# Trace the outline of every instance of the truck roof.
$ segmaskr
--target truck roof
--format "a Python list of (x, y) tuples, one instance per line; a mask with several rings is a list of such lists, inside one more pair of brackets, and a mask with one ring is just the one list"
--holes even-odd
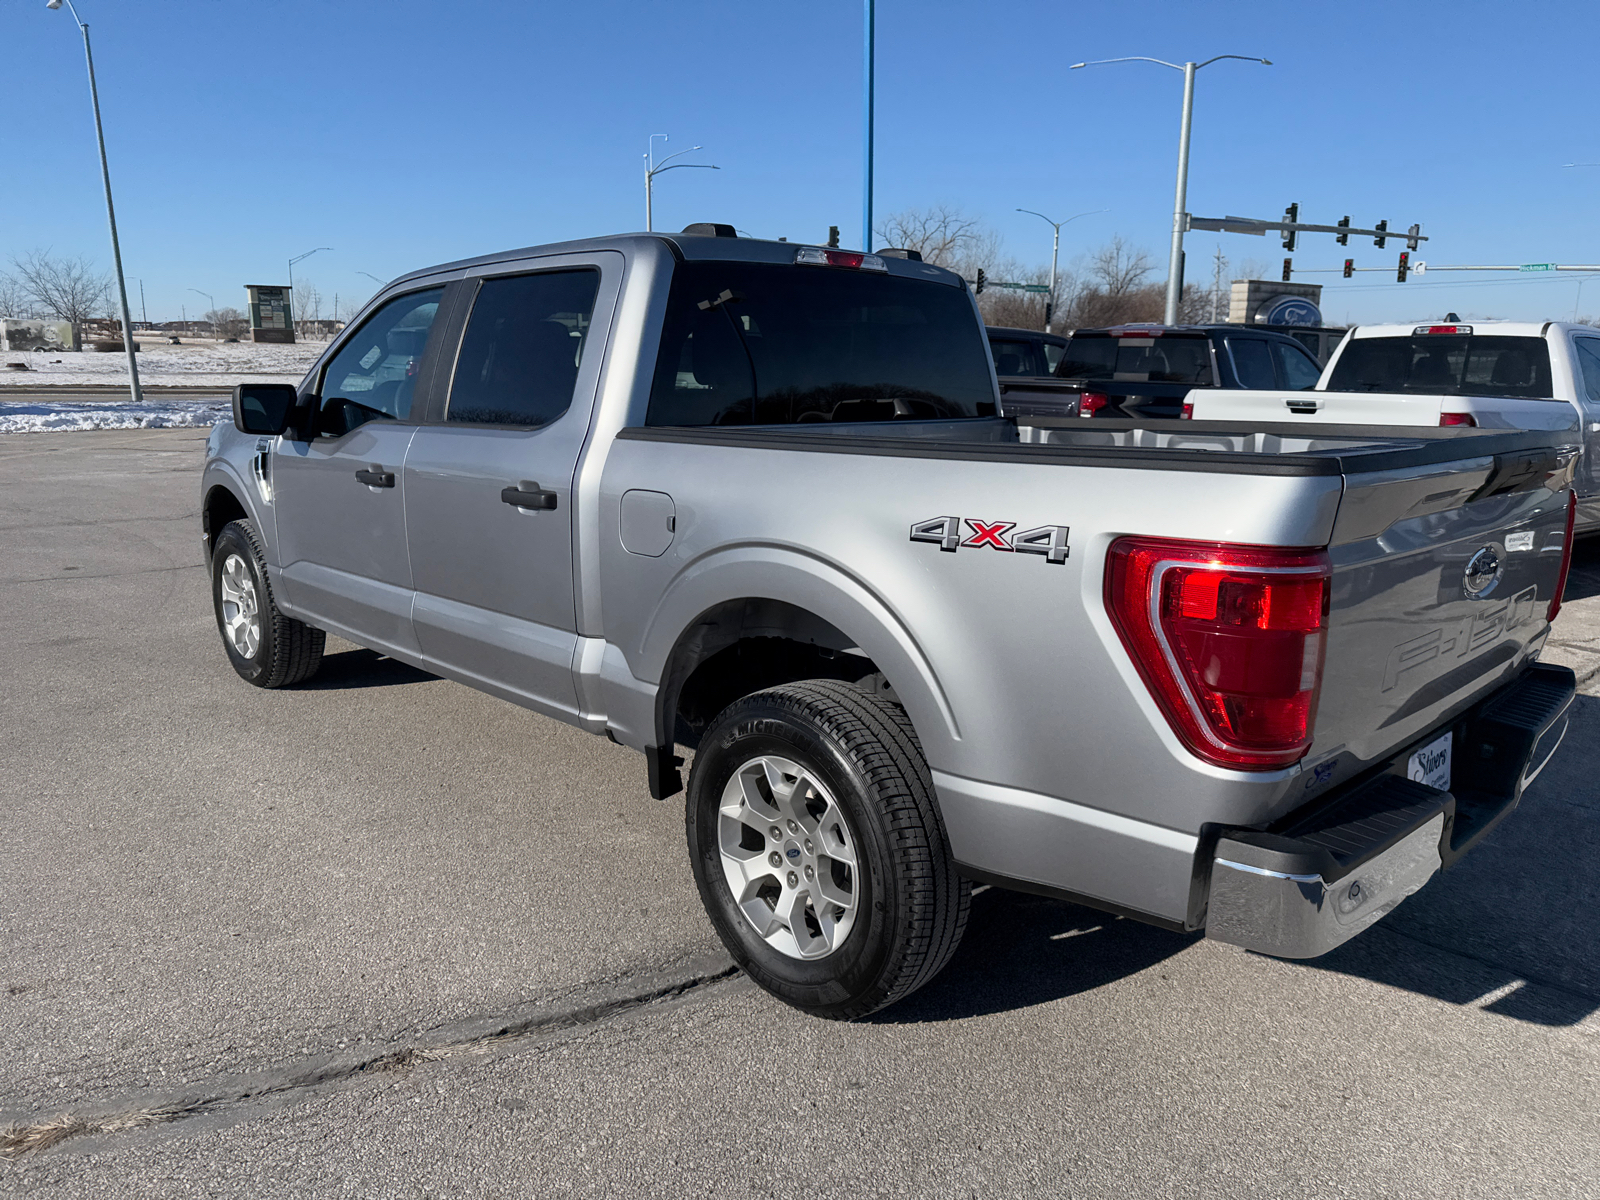
[[(635, 232), (608, 235), (512, 249), (425, 267), (400, 275), (390, 284), (450, 271), (550, 255), (611, 250), (633, 255), (646, 247), (665, 245), (678, 260), (717, 260), (765, 263), (793, 263), (800, 249), (830, 249), (810, 244), (700, 233)], [(954, 272), (929, 263), (882, 254), (889, 275), (932, 280), (955, 286), (965, 286), (964, 280)]]
[[(1544, 337), (1548, 331), (1586, 330), (1593, 333), (1595, 327), (1567, 322), (1534, 322), (1498, 320), (1463, 319), (1447, 322), (1451, 324), (1468, 327), (1475, 334), (1480, 335)], [(1411, 322), (1364, 325), (1355, 327), (1350, 335), (1355, 338), (1410, 337), (1420, 328), (1443, 325), (1447, 323), (1431, 319)]]

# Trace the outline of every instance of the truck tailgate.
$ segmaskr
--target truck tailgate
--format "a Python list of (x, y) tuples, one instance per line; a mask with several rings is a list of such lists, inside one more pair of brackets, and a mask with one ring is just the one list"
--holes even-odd
[(1476, 427), (1540, 430), (1576, 430), (1576, 413), (1571, 405), (1561, 401), (1442, 394), (1196, 389), (1189, 394), (1194, 420), (1281, 422), (1301, 421), (1350, 425), (1424, 427), (1441, 425), (1442, 414), (1470, 414)]
[(1547, 613), (1561, 571), (1574, 449), (1558, 446), (1348, 476), (1329, 547), (1334, 568), (1323, 684), (1313, 746), (1306, 761), (1309, 785), (1344, 779), (1442, 725), (1534, 657), (1548, 629)]

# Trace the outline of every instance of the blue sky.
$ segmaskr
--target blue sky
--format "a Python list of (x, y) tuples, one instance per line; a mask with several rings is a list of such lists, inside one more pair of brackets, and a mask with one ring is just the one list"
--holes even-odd
[[(718, 219), (759, 235), (817, 242), (834, 223), (858, 244), (861, 206), (860, 0), (557, 4), (256, 0), (82, 0), (78, 11), (91, 24), (131, 301), (138, 317), (138, 278), (153, 320), (207, 308), (195, 287), (242, 308), (245, 282), (283, 282), (288, 256), (330, 245), (296, 270), (343, 305), (371, 294), (370, 279), (469, 254), (643, 227), (642, 156), (649, 133), (670, 132), (669, 152), (700, 143), (719, 171), (674, 171), (657, 180), (657, 228)], [(1189, 207), (1195, 214), (1274, 217), (1298, 200), (1304, 221), (1421, 222), (1432, 239), (1416, 257), (1434, 263), (1600, 262), (1600, 167), (1563, 169), (1563, 162), (1600, 162), (1600, 130), (1590, 121), (1600, 5), (1346, 4), (1341, 6), (1145, 1), (1136, 5), (878, 0), (877, 212), (946, 203), (986, 222), (1021, 260), (1047, 262), (1050, 230), (1018, 206), (1062, 216), (1105, 208), (1063, 230), (1065, 263), (1118, 233), (1166, 263), (1182, 76), (1144, 63), (1067, 71), (1078, 60), (1141, 54), (1179, 61), (1228, 52), (1264, 56), (1276, 65), (1218, 62), (1198, 75)], [(42, 0), (0, 1), (0, 260), (44, 246), (110, 264), (81, 47), (67, 10), (47, 11)], [(1345, 282), (1336, 275), (1296, 275), (1327, 286), (1323, 306), (1331, 320), (1413, 319), (1453, 309), (1475, 317), (1571, 318), (1579, 279), (1436, 276), (1401, 284), (1376, 271)], [(1189, 238), (1189, 277), (1209, 277), (1212, 250), (1281, 267), (1278, 240), (1200, 233)], [(1295, 254), (1296, 267), (1393, 266), (1396, 252), (1311, 238)], [(1600, 314), (1599, 279), (1584, 288), (1579, 311)]]

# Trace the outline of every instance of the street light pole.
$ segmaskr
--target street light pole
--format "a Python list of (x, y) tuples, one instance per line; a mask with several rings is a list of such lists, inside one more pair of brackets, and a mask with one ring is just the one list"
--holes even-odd
[[(130, 395), (134, 403), (142, 403), (142, 393), (136, 364), (131, 319), (120, 252), (104, 137), (91, 51), (88, 25), (79, 18), (74, 6), (67, 0), (67, 5), (75, 21), (79, 24), (84, 44), (103, 182), (123, 330), (123, 339), (129, 374)], [(47, 0), (47, 8), (58, 11), (63, 0)]]
[(1185, 80), (1169, 269), (1163, 323), (1169, 325), (1177, 324), (1181, 295), (1183, 267), (1183, 237), (1187, 227), (1186, 195), (1195, 74), (1199, 69), (1224, 59), (1237, 59), (1271, 66), (1270, 60), (1248, 56), (1225, 54), (1197, 63), (1190, 61), (1181, 65), (1143, 56), (1134, 56), (1074, 64), (1069, 69), (1123, 62), (1149, 62), (1183, 72)]
[(1049, 290), (1047, 294), (1045, 320), (1045, 332), (1052, 333), (1053, 316), (1060, 232), (1062, 226), (1083, 216), (1101, 213), (1110, 210), (1093, 210), (1075, 215), (1059, 222), (1052, 221), (1043, 214), (1035, 211), (1017, 208), (1016, 211), (1040, 217), (1053, 227), (1053, 243)]
[[(209, 311), (216, 313), (216, 306), (212, 295), (197, 288), (191, 287), (186, 290), (192, 290), (206, 298), (211, 306)], [(215, 337), (218, 332), (215, 321), (213, 323), (213, 333)]]
[(291, 306), (291, 322), (293, 318), (293, 314), (298, 312), (298, 301), (293, 295), (293, 265), (323, 250), (332, 250), (332, 247), (317, 247), (300, 255), (288, 259), (289, 288), (291, 295), (290, 300)]
[(709, 164), (676, 164), (672, 166), (665, 165), (673, 159), (703, 148), (699, 144), (667, 157), (657, 164), (653, 158), (653, 140), (657, 137), (667, 140), (668, 134), (652, 134), (647, 142), (645, 181), (646, 185), (646, 232), (653, 232), (653, 180), (655, 176), (666, 171), (683, 167), (698, 169), (720, 169), (720, 167)]
[(863, 213), (863, 233), (861, 245), (863, 252), (871, 253), (873, 237), (873, 194), (875, 59), (875, 0), (864, 0), (864, 65), (863, 88), (864, 118)]

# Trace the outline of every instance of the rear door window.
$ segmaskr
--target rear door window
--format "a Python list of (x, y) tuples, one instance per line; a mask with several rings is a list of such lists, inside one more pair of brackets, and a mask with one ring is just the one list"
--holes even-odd
[(1581, 382), (1582, 392), (1589, 405), (1600, 408), (1600, 339), (1592, 338), (1575, 338), (1574, 344), (1581, 373)]
[(1032, 375), (1037, 373), (1033, 358), (1033, 348), (1031, 342), (1016, 340), (1002, 340), (990, 338), (990, 343), (997, 374), (1003, 376), (1017, 376)]
[(855, 422), (995, 416), (996, 396), (983, 330), (966, 291), (946, 283), (838, 268), (788, 264), (705, 261), (675, 266), (647, 415), (650, 426), (683, 426)]
[(1424, 334), (1407, 337), (1354, 338), (1345, 346), (1329, 378), (1329, 391), (1498, 396), (1517, 398), (1551, 398), (1553, 394), (1548, 346), (1537, 336), (1509, 336), (1462, 334)]
[(536, 428), (556, 420), (571, 407), (580, 361), (601, 277), (597, 270), (585, 268), (487, 279), (480, 285), (461, 345), (446, 411), (446, 421)]
[(1044, 342), (1042, 348), (1045, 360), (1045, 374), (1054, 374), (1065, 353), (1065, 346), (1052, 342)]
[(1242, 388), (1250, 389), (1271, 390), (1277, 388), (1278, 384), (1268, 344), (1263, 338), (1229, 337), (1227, 343), (1236, 375)]
[(1280, 342), (1272, 342), (1272, 350), (1280, 375), (1279, 386), (1287, 390), (1309, 390), (1315, 387), (1321, 372), (1314, 359), (1296, 345)]
[(1103, 381), (1162, 382), (1209, 386), (1213, 383), (1208, 339), (1204, 337), (1163, 335), (1155, 336), (1122, 336), (1090, 334), (1071, 338), (1054, 373), (1059, 377)]

